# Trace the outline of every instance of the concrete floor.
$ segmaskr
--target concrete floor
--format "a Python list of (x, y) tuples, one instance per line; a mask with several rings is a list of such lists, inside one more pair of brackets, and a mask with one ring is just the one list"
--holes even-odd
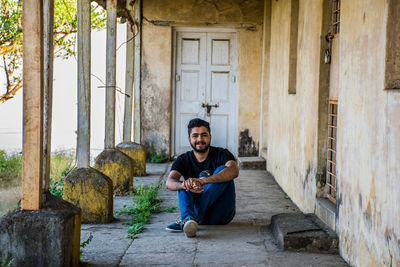
[[(179, 216), (179, 210), (172, 213), (162, 213), (154, 215), (143, 233), (139, 234), (137, 240), (125, 239), (127, 226), (122, 224), (126, 217), (118, 216), (116, 222), (102, 225), (82, 225), (81, 241), (85, 241), (92, 232), (93, 238), (91, 243), (83, 249), (82, 266), (151, 266), (155, 265), (168, 266), (347, 266), (346, 262), (338, 255), (305, 253), (282, 251), (278, 249), (268, 228), (271, 216), (280, 213), (300, 213), (297, 207), (288, 199), (270, 174), (265, 171), (255, 170), (240, 170), (240, 176), (235, 180), (237, 199), (237, 212), (235, 218), (230, 224), (223, 226), (200, 226), (196, 238), (186, 238), (183, 233), (169, 233), (164, 230), (165, 226), (175, 221)], [(161, 180), (165, 180), (169, 170), (170, 164), (148, 164), (148, 176), (135, 178), (134, 185), (156, 183)], [(164, 207), (178, 206), (177, 193), (162, 189), (160, 193)], [(115, 197), (114, 202), (114, 209), (118, 209), (124, 205), (131, 203), (131, 197)]]

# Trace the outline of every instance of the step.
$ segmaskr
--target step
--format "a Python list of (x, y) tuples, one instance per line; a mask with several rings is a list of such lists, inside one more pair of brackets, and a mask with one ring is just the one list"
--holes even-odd
[(239, 168), (243, 170), (266, 170), (266, 161), (264, 158), (260, 157), (239, 157)]
[(271, 231), (280, 248), (284, 250), (298, 251), (302, 251), (316, 253), (338, 253), (338, 238), (335, 232), (327, 226), (314, 214), (283, 213), (272, 216), (271, 221)]

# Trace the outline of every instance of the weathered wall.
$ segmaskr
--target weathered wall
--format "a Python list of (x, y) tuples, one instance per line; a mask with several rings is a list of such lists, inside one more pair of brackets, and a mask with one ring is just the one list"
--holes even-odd
[(265, 152), (268, 147), (267, 135), (268, 127), (268, 113), (269, 91), (269, 83), (270, 61), (270, 51), (271, 29), (271, 0), (264, 0), (264, 11), (263, 34), (262, 57), (262, 62), (261, 95), (261, 102), (260, 125), (260, 154), (263, 158), (267, 156)]
[(169, 153), (170, 132), (171, 118), (171, 73), (172, 59), (171, 55), (172, 39), (171, 27), (161, 26), (155, 26), (151, 24), (143, 24), (142, 49), (142, 77), (141, 100), (141, 133), (142, 143), (149, 147), (151, 143), (156, 147), (158, 151), (164, 150)]
[(271, 10), (270, 73), (268, 113), (268, 129), (267, 133), (268, 143), (267, 159), (268, 170), (273, 173), (279, 183), (286, 192), (303, 212), (313, 212), (316, 192), (315, 179), (317, 168), (318, 105), (320, 53), (320, 39), (322, 23), (322, 1), (311, 1), (303, 0), (299, 1), (297, 60), (296, 94), (288, 94), (290, 35), (291, 0), (272, 1)]
[(388, 1), (374, 1), (373, 4), (365, 0), (356, 1), (342, 1), (341, 14), (340, 50), (339, 106), (337, 154), (338, 168), (338, 210), (337, 227), (340, 239), (340, 248), (342, 256), (348, 261), (357, 266), (400, 266), (400, 193), (400, 140), (400, 91), (392, 91), (384, 90), (385, 67), (386, 29), (388, 6)]
[[(336, 228), (340, 242), (340, 254), (353, 266), (400, 266), (400, 190), (400, 184), (398, 180), (400, 176), (400, 90), (385, 90), (385, 63), (387, 55), (396, 57), (393, 62), (400, 62), (400, 54), (386, 52), (388, 45), (386, 37), (387, 27), (398, 27), (400, 20), (395, 15), (388, 24), (388, 12), (390, 4), (399, 3), (394, 0), (370, 2), (366, 0), (342, 1), (340, 35), (337, 150), (337, 215)], [(290, 8), (291, 0), (272, 1), (271, 12), (271, 38), (268, 128), (268, 168), (274, 175), (279, 183), (296, 204), (305, 212), (313, 212), (315, 203), (316, 191), (315, 187), (318, 162), (318, 134), (322, 135), (318, 122), (325, 113), (321, 110), (321, 94), (326, 95), (321, 90), (321, 76), (326, 81), (326, 75), (321, 73), (322, 69), (320, 65), (321, 33), (323, 10), (323, 1), (312, 1), (300, 0), (299, 18), (296, 95), (288, 95), (288, 76), (290, 19)], [(394, 43), (399, 41), (398, 35), (391, 35)]]
[(183, 0), (177, 1), (143, 0), (143, 36), (142, 107), (141, 115), (142, 131), (142, 142), (148, 144), (153, 141), (157, 149), (164, 149), (170, 152), (171, 136), (172, 112), (171, 108), (173, 99), (171, 98), (172, 92), (171, 67), (173, 54), (172, 39), (172, 30), (174, 26), (217, 27), (223, 27), (236, 28), (238, 33), (239, 47), (239, 104), (238, 133), (245, 137), (242, 142), (238, 142), (246, 153), (258, 154), (260, 110), (260, 96), (262, 49), (263, 0), (257, 0), (241, 1), (237, 0), (209, 1)]
[(238, 151), (240, 156), (258, 156), (259, 148), (259, 131), (260, 111), (261, 89), (260, 91), (262, 60), (262, 28), (261, 26), (253, 31), (251, 31), (244, 29), (239, 29), (238, 32), (240, 41), (239, 68), (240, 75), (239, 94), (239, 147)]

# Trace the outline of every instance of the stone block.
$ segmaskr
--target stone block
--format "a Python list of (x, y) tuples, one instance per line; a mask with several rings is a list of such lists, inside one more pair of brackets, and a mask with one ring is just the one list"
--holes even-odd
[(338, 253), (338, 238), (335, 232), (334, 232), (321, 221), (318, 217), (313, 214), (283, 213), (272, 216), (271, 221), (271, 230), (280, 248), (286, 250), (311, 252), (316, 253)]
[(326, 198), (317, 198), (316, 201), (315, 215), (319, 218), (333, 230), (335, 231), (336, 229), (336, 206), (331, 201)]
[(131, 158), (133, 162), (133, 176), (146, 176), (146, 150), (145, 146), (132, 142), (123, 142), (119, 144), (116, 147)]
[(242, 170), (266, 170), (266, 161), (264, 158), (258, 157), (239, 157), (239, 168)]
[(81, 213), (80, 209), (69, 203), (48, 193), (43, 193), (43, 198), (44, 202), (41, 210), (30, 211), (26, 210), (17, 210), (9, 213), (0, 218), (0, 240), (1, 256), (7, 255), (9, 259), (13, 259), (15, 263), (11, 266), (79, 266), (79, 261), (80, 249)]
[(82, 223), (106, 223), (113, 220), (113, 187), (111, 179), (96, 169), (90, 168), (78, 168), (71, 171), (66, 177), (64, 183), (64, 188), (63, 199), (82, 209)]
[(133, 163), (131, 158), (124, 153), (117, 149), (106, 149), (97, 156), (95, 163), (95, 168), (107, 176), (112, 180), (113, 186), (113, 190), (115, 195), (124, 195), (132, 191), (133, 185)]

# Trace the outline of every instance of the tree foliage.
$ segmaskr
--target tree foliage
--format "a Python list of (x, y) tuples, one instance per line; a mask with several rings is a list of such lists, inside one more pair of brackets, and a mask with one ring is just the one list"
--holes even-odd
[[(22, 41), (23, 37), (22, 30), (22, 0), (0, 0), (0, 55), (2, 58), (0, 65), (5, 76), (5, 87), (0, 89), (0, 102), (4, 102), (12, 98), (23, 85), (22, 76), (22, 54), (23, 50)], [(54, 56), (66, 59), (76, 54), (75, 48), (77, 27), (77, 15), (76, 0), (54, 0)], [(92, 29), (104, 29), (106, 20), (105, 10), (97, 4), (92, 2), (91, 9), (91, 21)]]

